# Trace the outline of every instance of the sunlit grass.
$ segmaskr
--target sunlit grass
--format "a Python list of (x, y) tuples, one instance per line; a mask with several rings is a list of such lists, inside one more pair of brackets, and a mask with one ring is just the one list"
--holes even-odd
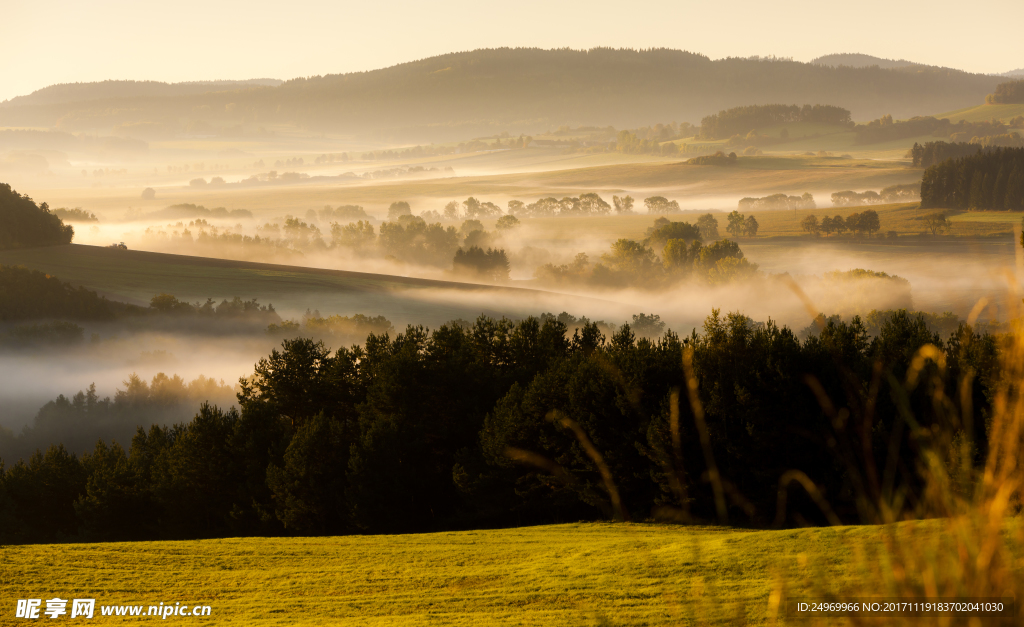
[(819, 567), (833, 591), (854, 586), (865, 592), (874, 584), (855, 564), (859, 551), (881, 551), (885, 534), (894, 530), (904, 541), (940, 543), (941, 524), (932, 522), (886, 527), (853, 527), (771, 531), (641, 524), (569, 524), (514, 529), (389, 536), (230, 539), (199, 541), (19, 546), (0, 549), (4, 575), (0, 580), (2, 598), (96, 597), (98, 603), (208, 603), (214, 608), (209, 624), (494, 625), (730, 625), (742, 617), (753, 625), (766, 623), (772, 589), (780, 578), (795, 581)]
[(936, 115), (937, 118), (947, 118), (955, 123), (963, 119), (969, 122), (986, 122), (995, 119), (1005, 122), (1017, 116), (1024, 115), (1024, 104), (983, 104)]

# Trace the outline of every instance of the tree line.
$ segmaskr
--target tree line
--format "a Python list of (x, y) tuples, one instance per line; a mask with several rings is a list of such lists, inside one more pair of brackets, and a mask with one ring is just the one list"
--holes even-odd
[(927, 168), (924, 172), (921, 187), (922, 208), (1018, 210), (1024, 210), (1024, 148), (996, 148), (989, 151), (943, 161)]
[(816, 205), (813, 195), (809, 193), (805, 193), (800, 196), (788, 196), (785, 194), (779, 193), (760, 198), (746, 197), (741, 199), (738, 204), (738, 210), (743, 211), (761, 211), (782, 210), (815, 209)]
[(702, 118), (698, 138), (708, 140), (724, 139), (736, 135), (746, 135), (755, 129), (793, 122), (814, 122), (839, 125), (847, 125), (851, 123), (851, 112), (841, 107), (829, 105), (812, 105), (806, 104), (801, 107), (796, 105), (771, 104), (769, 105), (753, 105), (733, 108)]
[(849, 232), (855, 235), (865, 234), (869, 236), (881, 229), (880, 220), (876, 211), (870, 209), (860, 213), (854, 213), (844, 218), (838, 215), (833, 217), (825, 216), (819, 221), (818, 217), (814, 215), (807, 216), (801, 222), (801, 228), (812, 236), (817, 236), (823, 233), (827, 237), (834, 233), (838, 235)]
[(60, 217), (51, 212), (47, 203), (37, 205), (30, 197), (18, 193), (8, 184), (0, 182), (0, 249), (70, 244), (74, 235), (73, 226), (64, 224)]
[(988, 150), (977, 144), (962, 142), (949, 143), (942, 141), (935, 142), (926, 142), (923, 146), (916, 142), (910, 151), (914, 166), (926, 168), (946, 160), (969, 156)]
[[(432, 331), (412, 325), (397, 335), (369, 335), (364, 345), (333, 350), (310, 338), (287, 339), (240, 382), (237, 411), (205, 403), (190, 422), (139, 428), (129, 444), (102, 440), (81, 457), (59, 445), (0, 466), (0, 541), (11, 543), (429, 531), (614, 518), (725, 522), (757, 526), (874, 521), (871, 507), (890, 486), (914, 503), (923, 488), (918, 459), (947, 459), (954, 449), (937, 434), (959, 431), (974, 451), (973, 466), (986, 457), (989, 436), (984, 419), (961, 424), (948, 407), (974, 406), (977, 416), (988, 415), (996, 376), (996, 339), (962, 325), (944, 339), (929, 330), (925, 319), (902, 310), (889, 314), (872, 340), (861, 320), (820, 319), (806, 340), (773, 322), (756, 323), (742, 315), (711, 312), (700, 333), (639, 340), (628, 324), (607, 338), (593, 322), (572, 329), (551, 314), (516, 322), (482, 317), (473, 324), (449, 323)], [(829, 503), (826, 512), (791, 479), (796, 472)], [(71, 405), (98, 404), (87, 395)], [(952, 403), (932, 402), (941, 390)]]
[(993, 93), (988, 95), (986, 98), (986, 104), (1024, 104), (1024, 79), (1019, 79), (998, 84)]
[(82, 287), (74, 287), (56, 277), (20, 266), (0, 265), (0, 322), (48, 318), (60, 318), (76, 320), (108, 320), (113, 318), (120, 303), (113, 303)]
[(200, 404), (207, 401), (228, 407), (235, 402), (235, 392), (231, 386), (201, 375), (189, 382), (178, 376), (159, 373), (148, 382), (132, 372), (112, 397), (101, 398), (97, 393), (95, 384), (70, 396), (61, 395), (41, 407), (31, 423), (16, 434), (0, 426), (0, 459), (13, 463), (20, 459), (30, 459), (36, 450), (47, 450), (53, 443), (61, 443), (69, 452), (79, 455), (89, 453), (99, 439), (129, 443), (139, 427), (147, 428), (151, 425), (180, 422), (191, 418)]
[(937, 118), (930, 116), (916, 116), (906, 120), (894, 120), (890, 114), (854, 128), (856, 144), (871, 144), (926, 135), (949, 138), (953, 142), (973, 142), (985, 137), (1005, 135), (1009, 133), (1009, 127), (1004, 123), (997, 120), (974, 122), (960, 121), (954, 124), (947, 118)]
[(897, 184), (883, 188), (879, 193), (872, 190), (861, 192), (849, 190), (833, 193), (830, 197), (833, 206), (839, 207), (859, 206), (886, 203), (893, 203), (912, 200), (919, 195), (920, 188), (919, 184)]

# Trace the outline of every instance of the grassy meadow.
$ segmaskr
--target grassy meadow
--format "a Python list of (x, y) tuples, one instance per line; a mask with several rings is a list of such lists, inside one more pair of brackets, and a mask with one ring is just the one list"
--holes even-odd
[(935, 116), (939, 118), (947, 118), (954, 122), (965, 120), (969, 122), (982, 122), (995, 119), (1006, 122), (1013, 118), (1024, 114), (1024, 104), (982, 104), (946, 113)]
[[(870, 559), (895, 541), (934, 560), (955, 541), (943, 535), (943, 523), (932, 521), (884, 526), (856, 526), (756, 532), (725, 527), (592, 523), (425, 534), (296, 538), (256, 538), (195, 541), (44, 545), (0, 547), (0, 596), (7, 600), (30, 597), (97, 598), (97, 604), (201, 603), (213, 606), (209, 619), (177, 619), (200, 625), (544, 625), (548, 627), (590, 625), (772, 625), (771, 615), (781, 612), (779, 593), (794, 596), (851, 593), (880, 597), (899, 588), (896, 574)], [(921, 585), (921, 573), (907, 573), (907, 584)], [(108, 623), (132, 619), (96, 618)]]

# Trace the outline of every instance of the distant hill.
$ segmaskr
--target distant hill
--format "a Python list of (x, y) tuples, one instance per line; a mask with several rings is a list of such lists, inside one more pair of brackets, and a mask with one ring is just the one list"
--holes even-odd
[(531, 132), (568, 125), (610, 125), (628, 129), (659, 122), (698, 121), (705, 116), (731, 107), (772, 103), (830, 104), (850, 110), (855, 120), (875, 119), (887, 113), (898, 119), (981, 103), (1000, 78), (920, 65), (899, 69), (839, 67), (785, 60), (728, 58), (714, 61), (703, 55), (677, 50), (553, 50), (504, 48), (452, 53), (372, 71), (296, 79), (274, 86), (244, 84), (206, 85), (114, 82), (57, 86), (0, 104), (0, 126), (58, 127), (62, 130), (108, 132), (117, 125), (170, 123), (182, 126), (199, 121), (218, 126), (245, 124), (294, 124), (313, 129), (356, 133), (389, 139), (438, 140), (487, 131)]
[(920, 64), (901, 59), (895, 60), (876, 57), (870, 55), (855, 53), (841, 53), (825, 55), (814, 59), (809, 63), (834, 67), (843, 66), (857, 68), (865, 68), (874, 66), (887, 69), (915, 67), (923, 66)]
[(1010, 71), (1000, 74), (1000, 76), (1007, 77), (1024, 77), (1024, 68), (1014, 70)]
[(28, 95), (16, 97), (5, 103), (16, 106), (46, 105), (112, 99), (151, 98), (184, 96), (255, 87), (276, 87), (284, 81), (276, 79), (251, 79), (247, 80), (228, 80), (169, 83), (152, 81), (108, 80), (102, 82), (57, 84), (40, 89)]

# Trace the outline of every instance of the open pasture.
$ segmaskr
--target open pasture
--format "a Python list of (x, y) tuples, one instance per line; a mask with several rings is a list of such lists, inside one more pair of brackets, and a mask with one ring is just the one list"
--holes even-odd
[[(174, 619), (197, 625), (544, 625), (549, 627), (591, 625), (765, 625), (772, 610), (771, 592), (788, 578), (790, 595), (855, 592), (863, 596), (879, 596), (896, 587), (892, 572), (883, 572), (863, 555), (882, 549), (886, 535), (930, 553), (953, 540), (941, 536), (941, 522), (931, 521), (893, 526), (825, 528), (775, 531), (751, 531), (721, 527), (688, 527), (645, 524), (569, 524), (511, 529), (422, 534), (296, 538), (243, 538), (195, 541), (11, 546), (0, 548), (0, 596), (7, 600), (22, 598), (96, 598), (98, 604), (204, 604), (213, 607), (209, 619)], [(98, 618), (104, 624), (138, 619)], [(908, 571), (910, 584), (921, 575)]]

